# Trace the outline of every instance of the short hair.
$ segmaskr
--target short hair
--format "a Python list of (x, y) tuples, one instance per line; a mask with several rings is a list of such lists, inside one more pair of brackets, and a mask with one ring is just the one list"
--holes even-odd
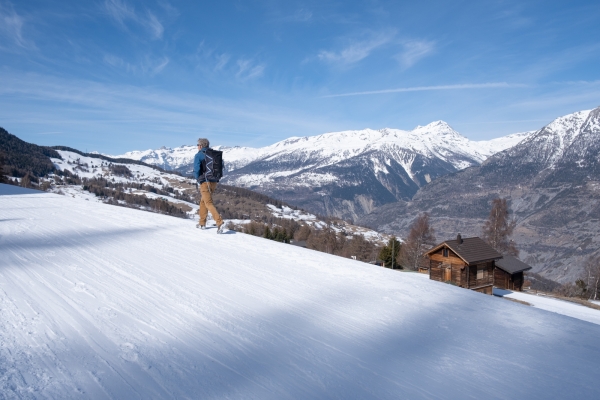
[(208, 147), (209, 147), (209, 140), (205, 138), (199, 138), (197, 143), (203, 148)]

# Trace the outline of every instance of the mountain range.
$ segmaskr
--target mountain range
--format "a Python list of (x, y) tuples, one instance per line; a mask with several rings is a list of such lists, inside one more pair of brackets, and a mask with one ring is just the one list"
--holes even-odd
[[(252, 189), (289, 202), (315, 213), (350, 219), (356, 219), (373, 211), (376, 207), (402, 200), (410, 200), (420, 188), (439, 177), (471, 166), (478, 165), (493, 154), (513, 146), (528, 136), (531, 132), (519, 133), (487, 141), (472, 141), (461, 135), (441, 120), (409, 131), (388, 128), (377, 130), (367, 129), (327, 133), (309, 137), (293, 137), (263, 148), (215, 146), (224, 152), (226, 175), (222, 182), (227, 184)], [(157, 150), (134, 151), (113, 157), (134, 159), (186, 174), (191, 174), (193, 167), (193, 158), (197, 150), (196, 146), (183, 146), (175, 148), (163, 147)]]
[(533, 271), (560, 282), (571, 282), (578, 278), (585, 262), (590, 256), (599, 254), (600, 238), (600, 108), (578, 112), (558, 118), (514, 146), (492, 156), (480, 165), (441, 177), (420, 189), (411, 200), (386, 205), (361, 218), (359, 222), (386, 232), (405, 232), (416, 215), (427, 211), (440, 238), (454, 237), (458, 232), (469, 235), (479, 235), (484, 221), (489, 213), (491, 199), (498, 197), (507, 198), (517, 223), (514, 237), (521, 251), (520, 257), (534, 267)]

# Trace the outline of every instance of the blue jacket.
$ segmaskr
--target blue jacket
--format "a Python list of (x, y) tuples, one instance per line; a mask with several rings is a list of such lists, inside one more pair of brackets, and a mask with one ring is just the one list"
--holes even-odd
[[(208, 148), (203, 148), (195, 155), (194, 164), (194, 176), (196, 180), (200, 183), (207, 182), (204, 171), (202, 171), (202, 164), (206, 156), (205, 155)], [(213, 179), (208, 179), (208, 181), (213, 182), (219, 182)]]
[(200, 176), (201, 172), (201, 165), (205, 158), (205, 155), (207, 148), (203, 148), (195, 155), (194, 162), (194, 176), (196, 180), (198, 180)]

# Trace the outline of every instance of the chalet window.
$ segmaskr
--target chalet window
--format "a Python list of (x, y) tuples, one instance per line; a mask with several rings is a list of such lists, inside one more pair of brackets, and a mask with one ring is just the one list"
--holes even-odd
[(486, 269), (484, 265), (483, 267), (478, 267), (477, 272), (477, 280), (483, 279), (487, 279), (488, 277), (488, 272), (487, 267)]
[(443, 257), (448, 257), (449, 255), (448, 248), (443, 248)]

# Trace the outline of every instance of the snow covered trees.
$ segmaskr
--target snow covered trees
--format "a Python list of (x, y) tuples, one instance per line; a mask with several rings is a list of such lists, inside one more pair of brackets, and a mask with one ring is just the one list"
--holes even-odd
[(418, 216), (411, 226), (410, 231), (405, 242), (402, 246), (399, 257), (399, 262), (403, 267), (414, 270), (417, 270), (426, 257), (423, 256), (423, 253), (434, 245), (436, 240), (434, 233), (434, 229), (430, 226), (429, 220), (429, 216), (426, 212)]
[(492, 201), (492, 207), (488, 219), (484, 224), (483, 229), (483, 239), (491, 246), (500, 253), (509, 255), (518, 256), (518, 250), (514, 242), (510, 238), (516, 225), (516, 221), (509, 219), (509, 210), (506, 198), (497, 198)]

